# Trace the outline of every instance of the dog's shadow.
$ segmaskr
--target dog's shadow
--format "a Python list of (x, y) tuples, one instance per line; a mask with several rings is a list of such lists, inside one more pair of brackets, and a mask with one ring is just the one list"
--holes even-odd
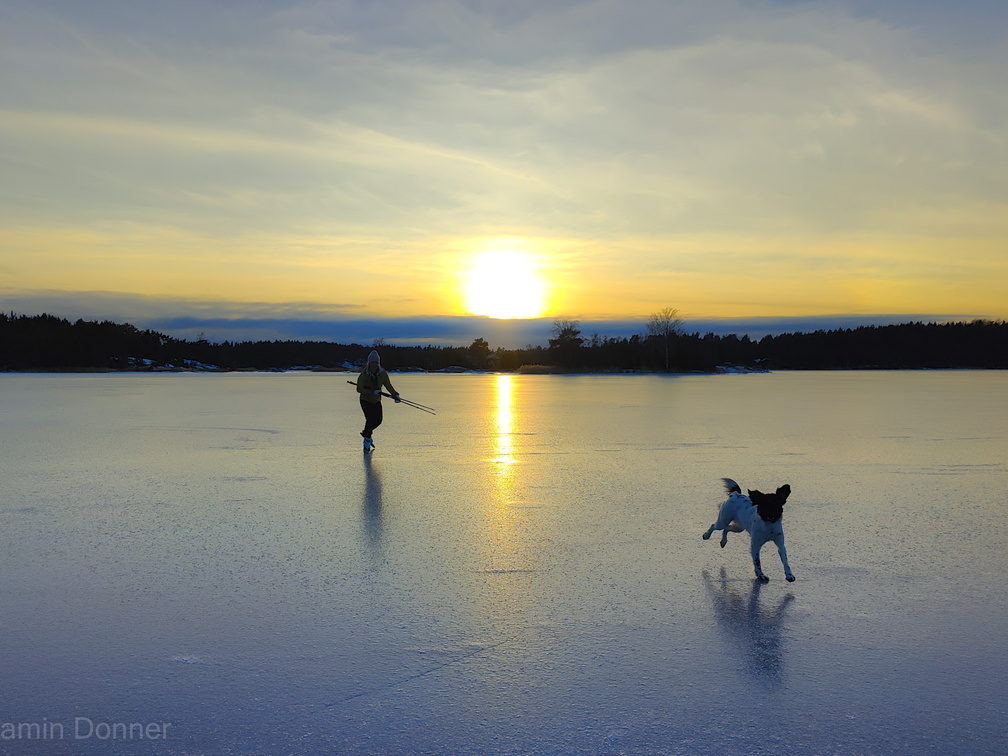
[[(787, 607), (795, 598), (789, 592), (773, 607), (762, 605), (761, 594), (765, 584), (757, 580), (747, 581), (730, 581), (722, 567), (719, 579), (713, 579), (707, 571), (703, 572), (704, 583), (712, 600), (715, 618), (719, 627), (733, 647), (733, 651), (741, 651), (746, 661), (746, 671), (750, 676), (764, 684), (774, 688), (783, 682), (784, 626)], [(748, 595), (736, 587), (749, 585)]]

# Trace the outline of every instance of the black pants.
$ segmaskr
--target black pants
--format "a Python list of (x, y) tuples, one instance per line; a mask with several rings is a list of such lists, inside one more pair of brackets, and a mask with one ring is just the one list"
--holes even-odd
[(371, 437), (374, 429), (381, 425), (383, 418), (382, 402), (369, 402), (362, 398), (360, 400), (361, 407), (365, 417), (365, 426), (362, 432), (362, 436), (369, 438)]

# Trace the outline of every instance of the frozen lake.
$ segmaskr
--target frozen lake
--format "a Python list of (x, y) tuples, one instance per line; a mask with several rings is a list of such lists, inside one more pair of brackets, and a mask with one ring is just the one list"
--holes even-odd
[[(657, 754), (1004, 754), (1008, 732), (1008, 459), (1008, 374), (1001, 372), (860, 372), (671, 377), (627, 376), (391, 375), (402, 396), (438, 408), (436, 417), (388, 401), (371, 460), (361, 453), (361, 413), (346, 374), (0, 375), (0, 754), (652, 753)], [(788, 584), (772, 544), (762, 552), (769, 585), (755, 584), (746, 534), (732, 536), (726, 549), (699, 537), (715, 518), (723, 475), (764, 491), (791, 484), (784, 522), (795, 583)]]

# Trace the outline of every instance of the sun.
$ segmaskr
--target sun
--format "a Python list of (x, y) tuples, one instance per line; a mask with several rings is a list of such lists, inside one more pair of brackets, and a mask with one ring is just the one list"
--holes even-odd
[(538, 271), (536, 260), (524, 252), (512, 250), (490, 250), (476, 254), (465, 278), (465, 297), (466, 309), (471, 313), (499, 319), (532, 318), (542, 315), (545, 307), (545, 284)]

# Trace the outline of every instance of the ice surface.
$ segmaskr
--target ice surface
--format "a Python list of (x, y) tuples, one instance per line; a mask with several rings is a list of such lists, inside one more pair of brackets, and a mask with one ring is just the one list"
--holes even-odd
[[(1008, 375), (1001, 372), (867, 373), (663, 376), (392, 375), (402, 396), (438, 408), (436, 417), (387, 401), (373, 456), (362, 455), (357, 397), (343, 374), (1, 375), (0, 400), (0, 738), (39, 723), (38, 738), (1, 738), (0, 753), (316, 754), (361, 753), (1004, 754), (1008, 668), (1006, 520)], [(792, 485), (783, 525), (796, 582), (788, 585), (772, 544), (762, 552), (769, 585), (754, 583), (746, 534), (732, 535), (726, 549), (699, 537), (715, 517), (725, 475), (749, 489)], [(77, 718), (96, 723), (171, 723), (164, 739), (74, 738)]]

